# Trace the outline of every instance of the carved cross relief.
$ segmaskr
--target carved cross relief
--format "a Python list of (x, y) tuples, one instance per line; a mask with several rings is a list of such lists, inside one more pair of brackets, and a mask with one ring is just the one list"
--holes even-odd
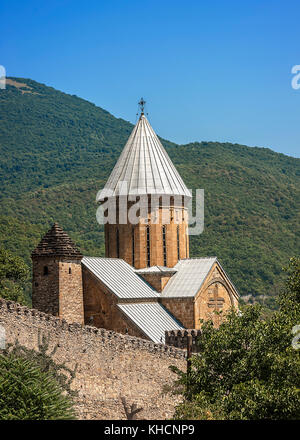
[(214, 313), (215, 311), (220, 312), (224, 306), (225, 300), (224, 298), (220, 296), (219, 291), (219, 285), (217, 282), (214, 286), (213, 291), (213, 295), (209, 296), (207, 304), (208, 308), (208, 317), (213, 320), (214, 323), (218, 326), (220, 323), (220, 315), (218, 315)]

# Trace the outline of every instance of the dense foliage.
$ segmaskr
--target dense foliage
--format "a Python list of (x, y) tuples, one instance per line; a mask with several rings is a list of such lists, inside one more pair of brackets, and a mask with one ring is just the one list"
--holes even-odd
[(61, 389), (50, 374), (42, 371), (36, 364), (24, 358), (0, 354), (0, 420), (43, 420), (72, 419), (74, 416), (71, 402), (67, 396), (63, 394)]
[[(30, 265), (30, 252), (54, 221), (58, 221), (68, 232), (86, 255), (103, 255), (104, 251), (102, 228), (97, 224), (95, 217), (96, 208), (95, 197), (98, 190), (103, 187), (132, 129), (132, 125), (123, 120), (115, 118), (107, 112), (84, 100), (58, 91), (28, 79), (14, 79), (26, 85), (19, 88), (9, 84), (0, 94), (0, 175), (1, 185), (0, 208), (0, 241), (6, 248), (23, 257)], [(300, 179), (299, 166), (300, 160), (279, 154), (264, 148), (251, 148), (235, 144), (210, 142), (194, 143), (180, 146), (163, 140), (166, 149), (188, 187), (205, 189), (205, 229), (203, 234), (191, 238), (191, 256), (217, 255), (241, 293), (247, 295), (267, 297), (266, 302), (270, 307), (274, 302), (272, 294), (279, 289), (281, 281), (281, 268), (292, 254), (297, 253), (299, 229), (298, 215)]]
[(38, 333), (38, 345), (37, 350), (28, 348), (20, 344), (18, 340), (13, 343), (6, 344), (6, 348), (2, 351), (3, 354), (22, 358), (28, 360), (38, 366), (41, 371), (50, 375), (58, 384), (62, 390), (66, 392), (70, 396), (76, 396), (78, 393), (70, 387), (75, 378), (77, 369), (77, 363), (74, 370), (67, 366), (65, 362), (59, 363), (54, 360), (54, 356), (60, 344), (53, 345), (55, 346), (50, 349), (51, 338), (49, 333), (48, 337), (39, 330)]
[(8, 251), (4, 249), (0, 248), (0, 297), (9, 300), (17, 302), (24, 305), (28, 305), (30, 303), (30, 299), (28, 293), (26, 296), (26, 283), (29, 278), (29, 269), (25, 262), (24, 262), (22, 258), (13, 255)]
[(300, 324), (300, 259), (293, 258), (288, 269), (289, 275), (286, 288), (279, 298), (280, 308), (269, 319), (261, 319), (261, 305), (247, 306), (241, 314), (233, 310), (217, 330), (208, 322), (204, 323), (200, 344), (200, 354), (192, 357), (190, 373), (186, 374), (173, 367), (171, 368), (179, 375), (174, 389), (184, 394), (184, 402), (177, 407), (175, 418), (182, 419), (300, 419), (300, 349), (292, 344), (295, 326)]

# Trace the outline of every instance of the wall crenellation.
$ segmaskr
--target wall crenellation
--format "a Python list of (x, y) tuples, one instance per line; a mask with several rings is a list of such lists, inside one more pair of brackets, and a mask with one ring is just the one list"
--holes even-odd
[(1, 314), (1, 309), (6, 309), (8, 312), (17, 314), (19, 316), (31, 317), (34, 323), (38, 324), (39, 323), (44, 322), (54, 328), (58, 329), (60, 328), (66, 330), (70, 333), (79, 332), (83, 335), (88, 334), (96, 335), (100, 337), (107, 343), (112, 342), (119, 345), (129, 346), (133, 348), (146, 350), (151, 352), (160, 353), (170, 357), (181, 358), (185, 358), (186, 354), (184, 351), (171, 345), (168, 345), (156, 343), (137, 337), (117, 333), (113, 331), (89, 326), (83, 326), (78, 323), (69, 323), (65, 320), (39, 311), (35, 309), (31, 309), (25, 306), (0, 298), (0, 316)]
[(115, 331), (89, 326), (83, 326), (78, 323), (70, 323), (53, 315), (49, 315), (34, 309), (30, 309), (13, 302), (0, 299), (0, 325), (4, 327), (6, 335), (6, 344), (15, 344), (17, 339), (21, 345), (29, 349), (39, 350), (40, 336), (46, 336), (49, 341), (49, 354), (56, 348), (53, 358), (54, 362), (65, 365), (72, 369), (76, 368), (76, 375), (71, 387), (78, 392), (74, 400), (77, 417), (81, 419), (102, 419), (109, 420), (126, 418), (121, 398), (125, 398), (128, 404), (136, 404), (143, 409), (138, 418), (147, 419), (169, 419), (173, 416), (176, 403), (180, 402), (180, 397), (164, 393), (165, 386), (171, 385), (176, 376), (169, 368), (172, 364), (184, 371), (186, 367), (186, 351), (178, 348), (152, 342), (132, 335), (115, 333)]
[(187, 347), (187, 338), (189, 334), (192, 338), (192, 344), (191, 348), (192, 352), (196, 353), (199, 352), (199, 347), (198, 342), (201, 337), (201, 330), (193, 329), (185, 329), (181, 330), (175, 330), (167, 331), (165, 332), (165, 336), (166, 344), (181, 349), (186, 349)]

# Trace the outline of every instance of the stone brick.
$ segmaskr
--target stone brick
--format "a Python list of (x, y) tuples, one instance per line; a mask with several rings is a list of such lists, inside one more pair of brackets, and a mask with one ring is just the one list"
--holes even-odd
[[(150, 197), (149, 199), (148, 218), (140, 218), (139, 224), (133, 225), (131, 223), (123, 224), (118, 224), (119, 213), (117, 208), (116, 224), (105, 224), (105, 239), (106, 257), (121, 258), (138, 269), (157, 265), (161, 266), (174, 267), (179, 259), (189, 258), (189, 247), (187, 231), (188, 225), (188, 217), (187, 210), (182, 206), (162, 206), (157, 209), (156, 213), (150, 211)], [(150, 230), (150, 265), (148, 264), (147, 251), (147, 226)], [(164, 224), (166, 228), (166, 265), (164, 260), (163, 241), (163, 228)], [(133, 205), (129, 203), (127, 209), (127, 213)], [(155, 224), (154, 218), (158, 219)]]
[(77, 322), (81, 324), (84, 322), (83, 303), (82, 276), (81, 263), (82, 255), (78, 250), (67, 234), (55, 223), (42, 239), (36, 248), (32, 253), (33, 273), (32, 290), (32, 299), (33, 307), (41, 311), (64, 319), (69, 322)]
[(83, 267), (83, 280), (84, 302), (84, 312), (85, 324), (116, 331), (117, 332), (148, 339), (137, 327), (133, 325), (117, 307), (117, 299), (87, 268)]
[(174, 347), (156, 343), (128, 335), (122, 335), (115, 332), (88, 326), (74, 325), (53, 316), (0, 299), (0, 323), (6, 330), (7, 343), (14, 343), (18, 339), (19, 343), (30, 349), (38, 350), (38, 333), (50, 337), (49, 354), (57, 344), (59, 344), (53, 358), (58, 363), (64, 363), (73, 370), (77, 364), (77, 371), (75, 379), (72, 383), (72, 389), (78, 391), (78, 396), (74, 398), (77, 417), (81, 419), (102, 419), (109, 420), (126, 418), (121, 400), (123, 395), (129, 404), (135, 403), (144, 409), (137, 418), (153, 420), (169, 419), (173, 416), (175, 405), (180, 401), (180, 397), (163, 393), (164, 386), (172, 384), (176, 376), (170, 371), (169, 366), (174, 365), (182, 370), (186, 368), (185, 351)]
[(194, 298), (186, 297), (188, 298), (160, 298), (160, 302), (172, 313), (174, 317), (180, 321), (184, 327), (189, 328), (195, 328), (194, 311)]

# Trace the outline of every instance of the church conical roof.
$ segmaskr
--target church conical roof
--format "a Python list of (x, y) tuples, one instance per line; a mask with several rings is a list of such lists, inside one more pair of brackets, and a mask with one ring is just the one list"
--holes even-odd
[(142, 113), (129, 138), (108, 180), (104, 188), (97, 197), (98, 200), (102, 200), (106, 197), (115, 196), (119, 195), (120, 186), (120, 182), (127, 182), (127, 190), (124, 194), (131, 195), (153, 194), (164, 195), (178, 195), (192, 197), (190, 193), (158, 138), (144, 114)]
[(32, 257), (53, 256), (81, 259), (83, 256), (76, 247), (71, 239), (65, 231), (56, 223), (54, 223), (50, 230), (46, 233), (38, 245), (32, 253)]

